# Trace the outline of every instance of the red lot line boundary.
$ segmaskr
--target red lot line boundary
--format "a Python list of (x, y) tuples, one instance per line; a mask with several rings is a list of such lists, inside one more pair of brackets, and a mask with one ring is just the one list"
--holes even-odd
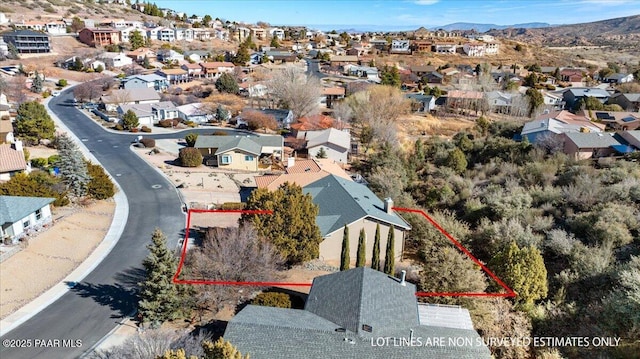
[[(187, 215), (187, 221), (180, 259), (177, 270), (172, 279), (173, 283), (180, 284), (205, 285), (223, 285), (246, 286), (257, 286), (261, 287), (278, 286), (311, 287), (311, 283), (280, 282), (234, 281), (208, 280), (199, 280), (179, 279), (185, 260), (191, 223), (191, 213), (231, 213), (250, 214), (267, 215), (273, 212), (269, 210), (207, 210), (189, 209)], [(400, 212), (416, 213), (421, 215), (437, 229), (462, 252), (482, 268), (482, 270), (506, 290), (506, 293), (460, 292), (416, 292), (416, 296), (421, 297), (515, 297), (516, 293), (511, 289), (489, 269), (475, 257), (451, 235), (446, 231), (434, 220), (423, 211), (414, 209), (393, 207), (393, 209)]]

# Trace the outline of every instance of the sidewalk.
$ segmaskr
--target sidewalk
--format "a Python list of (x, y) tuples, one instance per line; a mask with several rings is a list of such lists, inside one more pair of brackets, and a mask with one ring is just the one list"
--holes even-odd
[[(0, 321), (0, 336), (4, 336), (18, 326), (28, 320), (65, 294), (75, 282), (83, 280), (109, 253), (116, 244), (124, 230), (127, 220), (129, 211), (129, 207), (127, 199), (124, 193), (116, 181), (111, 178), (117, 188), (114, 198), (116, 206), (112, 222), (108, 231), (104, 239), (86, 260), (85, 260), (71, 273), (60, 282), (38, 297), (12, 314)], [(60, 129), (68, 133), (69, 137), (74, 140), (85, 157), (95, 163), (99, 163), (93, 154), (89, 152), (82, 142), (62, 123), (56, 115), (49, 111), (48, 106), (50, 98), (43, 103), (53, 120)]]

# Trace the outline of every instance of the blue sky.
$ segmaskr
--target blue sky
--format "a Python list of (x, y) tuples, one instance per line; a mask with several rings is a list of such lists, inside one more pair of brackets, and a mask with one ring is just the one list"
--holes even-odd
[(325, 28), (335, 25), (340, 28), (367, 25), (382, 25), (389, 28), (408, 28), (415, 25), (429, 27), (458, 22), (489, 23), (504, 25), (533, 22), (544, 22), (552, 24), (567, 24), (587, 22), (640, 14), (640, 1), (636, 0), (495, 0), (489, 1), (475, 0), (350, 0), (335, 1), (299, 0), (278, 1), (272, 0), (233, 0), (229, 1), (217, 0), (155, 0), (158, 6), (186, 12), (189, 16), (193, 14), (208, 15), (234, 21), (254, 23), (258, 21), (263, 21), (275, 25), (321, 25)]

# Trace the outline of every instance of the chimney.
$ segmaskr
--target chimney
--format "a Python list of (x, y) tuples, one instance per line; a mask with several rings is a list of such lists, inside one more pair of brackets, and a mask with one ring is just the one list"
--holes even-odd
[(295, 157), (291, 156), (289, 158), (288, 156), (287, 163), (287, 168), (293, 167), (295, 164)]
[(22, 141), (18, 140), (16, 140), (14, 144), (14, 146), (15, 150), (19, 152), (23, 152), (23, 146)]
[(406, 286), (406, 270), (402, 270), (401, 273), (401, 280), (400, 285), (405, 286)]
[(392, 199), (390, 198), (385, 198), (384, 203), (384, 209), (386, 213), (392, 213), (393, 204), (394, 204)]

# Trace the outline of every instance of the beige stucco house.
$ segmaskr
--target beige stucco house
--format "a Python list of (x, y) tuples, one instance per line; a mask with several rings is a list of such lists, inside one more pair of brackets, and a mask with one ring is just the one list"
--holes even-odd
[(283, 137), (274, 135), (265, 135), (261, 136), (253, 135), (242, 136), (198, 136), (194, 147), (198, 149), (203, 156), (204, 164), (232, 170), (255, 171), (262, 169), (267, 169), (261, 167), (261, 159), (267, 157), (282, 159), (283, 149)]

